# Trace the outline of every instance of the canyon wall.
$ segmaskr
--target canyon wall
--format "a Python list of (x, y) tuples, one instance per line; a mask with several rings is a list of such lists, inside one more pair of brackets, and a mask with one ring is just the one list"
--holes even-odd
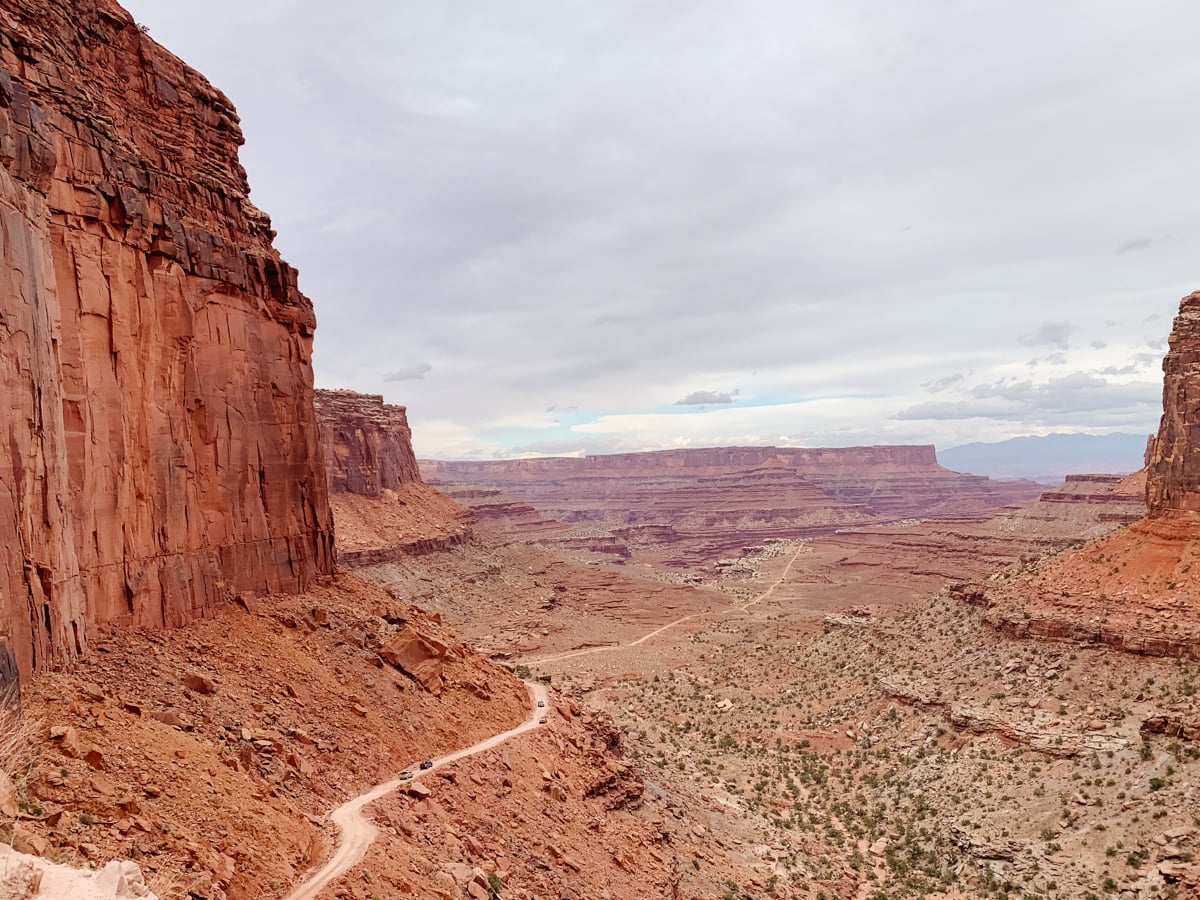
[(839, 471), (928, 469), (938, 468), (935, 449), (931, 444), (837, 448), (720, 447), (609, 454), (580, 457), (549, 457), (511, 460), (465, 461), (422, 460), (421, 467), (430, 480), (477, 482), (535, 480), (557, 477), (609, 476), (630, 473), (641, 475), (651, 472), (685, 472), (691, 474), (712, 474), (731, 469), (746, 469), (768, 464), (784, 465), (804, 473), (830, 473)]
[(1169, 340), (1169, 350), (1164, 360), (1163, 414), (1157, 437), (1148, 448), (1147, 502), (1152, 516), (1162, 516), (1181, 511), (1200, 512), (1200, 290), (1183, 298)]
[(584, 457), (462, 462), (422, 461), (422, 470), (432, 483), (445, 486), (471, 507), (492, 507), (494, 502), (471, 486), (501, 491), (567, 527), (554, 534), (544, 530), (543, 541), (668, 564), (703, 563), (767, 540), (810, 537), (868, 524), (934, 516), (975, 516), (1040, 495), (1042, 487), (1031, 482), (995, 482), (983, 477), (955, 473), (938, 465), (933, 446), (876, 446), (827, 449), (760, 447), (706, 448)]
[(384, 563), (404, 557), (446, 550), (467, 541), (472, 535), (472, 515), (452, 499), (424, 483), (413, 451), (405, 407), (385, 404), (381, 395), (362, 394), (347, 390), (317, 390), (314, 397), (330, 490), (329, 501), (337, 528), (337, 561), (345, 567)]
[(383, 489), (396, 489), (402, 484), (422, 481), (413, 449), (405, 407), (384, 404), (382, 396), (361, 394), (346, 390), (316, 390), (314, 398), (320, 428), (323, 452), (331, 491), (377, 497)]
[(97, 621), (161, 627), (192, 620), (238, 591), (297, 590), (333, 567), (332, 526), (312, 400), (313, 309), (273, 247), (270, 220), (248, 202), (248, 182), (236, 154), (242, 138), (235, 110), (204, 78), (145, 36), (126, 12), (109, 0), (0, 0), (0, 634), (23, 674), (82, 654)]

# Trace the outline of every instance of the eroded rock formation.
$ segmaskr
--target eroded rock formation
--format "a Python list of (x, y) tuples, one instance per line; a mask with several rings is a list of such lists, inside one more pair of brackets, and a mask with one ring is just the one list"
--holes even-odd
[(386, 563), (400, 557), (446, 550), (467, 540), (471, 534), (471, 515), (454, 501), (424, 483), (415, 458), (405, 407), (385, 404), (382, 397), (345, 390), (317, 390), (314, 395), (325, 463), (329, 475), (330, 501), (338, 533), (338, 561), (349, 566)]
[(405, 407), (385, 404), (382, 396), (362, 394), (347, 390), (316, 390), (314, 397), (331, 491), (374, 497), (386, 489), (394, 490), (403, 484), (422, 481), (411, 443), (411, 435)]
[[(984, 621), (1005, 634), (1018, 638), (1102, 643), (1130, 653), (1200, 659), (1200, 548), (1195, 539), (1200, 513), (1200, 291), (1183, 298), (1170, 338), (1169, 351), (1164, 361), (1164, 407), (1158, 436), (1148, 441), (1144, 490), (1149, 514), (1124, 528), (1079, 548), (1042, 560), (1013, 580), (993, 581), (979, 597), (989, 609)], [(1144, 474), (1138, 473), (1114, 485), (1114, 491), (1129, 495)], [(1123, 503), (1116, 496), (1110, 498), (1116, 511)]]
[(1169, 351), (1164, 360), (1163, 414), (1157, 438), (1148, 452), (1147, 502), (1152, 516), (1160, 516), (1180, 511), (1200, 512), (1200, 290), (1183, 299), (1169, 339)]
[(96, 621), (172, 626), (197, 617), (235, 592), (296, 590), (332, 567), (332, 532), (312, 399), (313, 309), (274, 249), (269, 218), (249, 203), (247, 179), (236, 155), (242, 138), (235, 110), (204, 78), (145, 36), (126, 12), (110, 0), (0, 0), (0, 631), (23, 673), (82, 653)]

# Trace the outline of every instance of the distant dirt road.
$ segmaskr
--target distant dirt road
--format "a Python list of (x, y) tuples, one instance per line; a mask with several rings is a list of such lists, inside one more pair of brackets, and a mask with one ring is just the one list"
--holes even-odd
[(802, 542), (780, 576), (764, 591), (744, 604), (732, 606), (728, 609), (689, 614), (660, 627), (638, 639), (625, 644), (617, 644), (593, 647), (544, 656), (529, 658), (523, 661), (528, 665), (540, 664), (560, 661), (577, 657), (639, 646), (668, 630), (693, 619), (728, 614), (733, 611), (743, 612), (769, 597), (787, 578), (794, 564), (806, 546)]
[[(339, 827), (340, 841), (335, 853), (322, 868), (288, 895), (286, 900), (315, 900), (321, 890), (360, 862), (377, 836), (377, 829), (363, 814), (362, 810), (368, 804), (392, 792), (402, 785), (417, 780), (457, 761), (496, 747), (517, 736), (535, 728), (550, 709), (549, 692), (541, 683), (525, 682), (531, 701), (531, 716), (521, 725), (471, 746), (434, 759), (432, 767), (421, 771), (415, 763), (410, 767), (417, 775), (411, 780), (394, 779), (379, 785), (332, 811), (329, 817)], [(543, 708), (538, 706), (539, 700), (547, 705)]]

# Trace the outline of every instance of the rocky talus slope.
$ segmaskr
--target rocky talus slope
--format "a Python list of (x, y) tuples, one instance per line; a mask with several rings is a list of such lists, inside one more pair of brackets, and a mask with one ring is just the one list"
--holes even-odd
[(382, 397), (345, 390), (317, 390), (315, 400), (326, 468), (329, 474), (330, 504), (336, 525), (338, 562), (348, 566), (383, 563), (407, 555), (435, 552), (463, 543), (471, 536), (472, 515), (453, 500), (423, 482), (413, 450), (405, 407), (385, 404)]
[(0, 0), (0, 449), (0, 635), (22, 673), (68, 660), (86, 650), (98, 622), (174, 626), (205, 614), (241, 591), (300, 590), (333, 566), (332, 529), (312, 401), (313, 309), (296, 287), (296, 274), (273, 250), (270, 219), (251, 204), (237, 149), (242, 137), (234, 107), (206, 80), (154, 42), (111, 0)]

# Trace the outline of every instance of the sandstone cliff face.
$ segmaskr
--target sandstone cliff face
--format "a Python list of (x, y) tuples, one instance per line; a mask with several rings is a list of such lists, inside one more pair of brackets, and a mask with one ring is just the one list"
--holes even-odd
[(108, 0), (0, 0), (0, 630), (24, 674), (82, 653), (96, 621), (168, 626), (194, 619), (238, 590), (296, 590), (332, 567), (332, 530), (312, 402), (313, 307), (297, 290), (295, 272), (274, 252), (269, 218), (252, 206), (236, 150), (242, 139), (234, 108), (206, 80), (143, 35), (126, 12)]
[(384, 404), (382, 396), (361, 394), (346, 390), (316, 390), (314, 397), (320, 427), (323, 451), (331, 490), (374, 497), (387, 489), (395, 490), (403, 484), (422, 481), (413, 449), (405, 407)]
[(1164, 360), (1163, 414), (1158, 435), (1148, 450), (1147, 502), (1152, 516), (1159, 516), (1178, 511), (1200, 512), (1200, 291), (1183, 298), (1169, 341), (1169, 351)]
[(403, 557), (443, 551), (467, 541), (471, 535), (471, 515), (454, 501), (423, 482), (411, 444), (411, 434), (404, 407), (384, 404), (382, 396), (361, 394), (346, 390), (317, 390), (314, 397), (330, 491), (330, 502), (338, 533), (337, 560), (344, 566), (376, 565)]

